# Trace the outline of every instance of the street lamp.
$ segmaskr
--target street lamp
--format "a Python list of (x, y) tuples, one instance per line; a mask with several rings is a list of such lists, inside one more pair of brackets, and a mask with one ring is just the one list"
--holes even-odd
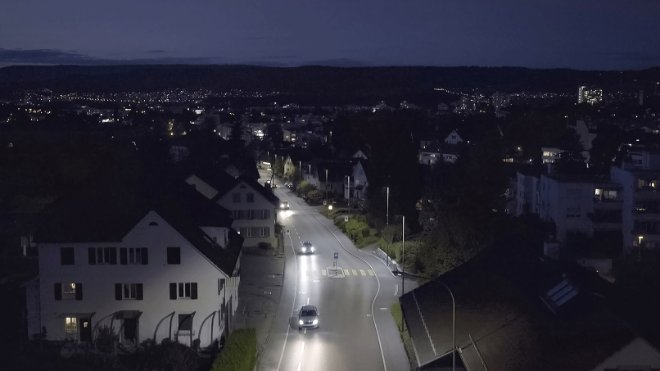
[(348, 192), (347, 201), (348, 199), (347, 204), (350, 208), (351, 189), (350, 191), (350, 175), (348, 175), (347, 178), (347, 194)]
[(325, 200), (327, 200), (328, 183), (328, 170), (326, 167), (325, 172)]
[(640, 235), (636, 238), (638, 238), (638, 261), (641, 261), (641, 256), (642, 244), (644, 237), (643, 235)]
[[(403, 215), (402, 218), (402, 247), (401, 266), (402, 288), (402, 295), (406, 294), (405, 293), (405, 264), (404, 266), (405, 260), (405, 215)], [(403, 334), (404, 328), (404, 322), (406, 322), (402, 320), (401, 323), (401, 331)], [(389, 188), (388, 186), (388, 190), (389, 192)]]
[(386, 225), (389, 225), (389, 186), (387, 186), (386, 189)]

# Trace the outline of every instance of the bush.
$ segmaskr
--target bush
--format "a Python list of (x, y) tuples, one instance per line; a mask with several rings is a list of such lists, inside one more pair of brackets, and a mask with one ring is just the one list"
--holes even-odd
[(310, 204), (320, 204), (322, 200), (323, 196), (322, 192), (316, 189), (313, 189), (308, 192), (307, 193), (307, 199)]
[(189, 347), (174, 341), (165, 340), (160, 344), (156, 345), (152, 342), (145, 342), (141, 344), (141, 350), (135, 355), (136, 369), (145, 370), (164, 370), (175, 371), (194, 370), (198, 368), (199, 363), (199, 359), (196, 351)]
[(223, 349), (215, 360), (210, 371), (225, 371), (229, 370), (236, 371), (252, 371), (256, 365), (257, 357), (257, 341), (255, 329), (243, 329), (232, 332), (228, 337), (225, 348)]
[(104, 325), (99, 328), (97, 337), (95, 341), (95, 345), (97, 349), (101, 352), (106, 353), (114, 353), (116, 349), (115, 346), (118, 343), (119, 339), (118, 335), (114, 332), (112, 328)]

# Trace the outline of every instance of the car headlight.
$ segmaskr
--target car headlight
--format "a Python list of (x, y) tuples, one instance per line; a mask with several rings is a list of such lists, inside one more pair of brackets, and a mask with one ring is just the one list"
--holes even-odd
[(313, 325), (317, 325), (318, 323), (318, 319), (314, 319), (313, 321)]
[(306, 248), (304, 246), (302, 249), (302, 252), (306, 252)]
[(311, 252), (314, 252), (315, 250), (314, 246), (313, 248), (312, 246), (310, 249)]
[(300, 320), (298, 321), (299, 325), (303, 325), (304, 323), (304, 321), (302, 320)]

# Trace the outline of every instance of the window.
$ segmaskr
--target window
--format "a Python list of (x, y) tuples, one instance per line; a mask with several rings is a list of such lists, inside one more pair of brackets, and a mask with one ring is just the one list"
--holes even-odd
[(270, 237), (270, 228), (268, 227), (243, 227), (239, 229), (241, 235), (245, 238), (253, 238), (266, 237)]
[(148, 249), (144, 247), (140, 248), (120, 248), (120, 264), (125, 265), (148, 265)]
[(97, 247), (99, 248), (90, 247), (88, 250), (88, 260), (90, 265), (113, 265), (117, 264), (117, 248), (113, 247)]
[(61, 265), (73, 265), (75, 262), (74, 249), (70, 247), (62, 247), (64, 248), (60, 248), (60, 251)]
[(54, 283), (54, 290), (55, 300), (82, 300), (82, 283), (66, 282), (68, 283)]
[(240, 193), (232, 193), (232, 202), (235, 203), (240, 203), (241, 201)]
[(191, 313), (187, 314), (179, 314), (178, 317), (178, 324), (179, 322), (178, 329), (180, 331), (186, 331), (191, 332), (192, 330), (193, 318), (194, 313)]
[(168, 247), (167, 250), (167, 264), (181, 264), (180, 249), (179, 247)]
[(254, 193), (247, 193), (246, 198), (248, 203), (254, 203)]
[(78, 328), (78, 319), (75, 317), (65, 317), (65, 336), (68, 338), (77, 338), (79, 333)]
[(266, 209), (262, 210), (258, 210), (260, 211), (259, 215), (259, 219), (260, 219), (264, 220), (269, 218), (270, 216), (270, 210)]
[(197, 299), (197, 282), (181, 282), (179, 283), (170, 283), (170, 300), (183, 299)]
[(115, 283), (115, 300), (143, 300), (143, 284), (139, 283)]

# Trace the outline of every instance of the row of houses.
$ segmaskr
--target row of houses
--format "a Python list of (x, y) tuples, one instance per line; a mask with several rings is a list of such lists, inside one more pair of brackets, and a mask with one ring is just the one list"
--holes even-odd
[(39, 269), (36, 277), (25, 283), (28, 337), (56, 341), (93, 342), (104, 329), (111, 329), (118, 337), (120, 345), (128, 349), (145, 340), (161, 341), (167, 339), (200, 349), (215, 346), (235, 327), (233, 321), (238, 305), (242, 249), (248, 246), (277, 243), (276, 222), (279, 199), (255, 180), (244, 176), (234, 177), (222, 172), (198, 171), (172, 181), (151, 182), (134, 186), (101, 185), (84, 192), (61, 198), (41, 213), (33, 240), (38, 252)]

